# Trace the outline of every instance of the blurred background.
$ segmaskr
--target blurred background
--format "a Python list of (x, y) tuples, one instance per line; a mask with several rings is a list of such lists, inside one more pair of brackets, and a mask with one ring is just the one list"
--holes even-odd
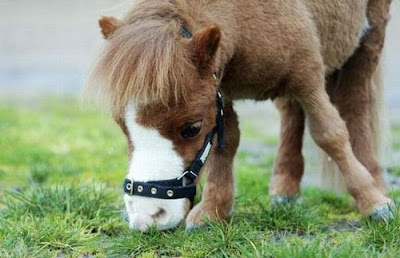
[[(104, 14), (118, 16), (129, 7), (131, 1), (111, 0), (72, 0), (68, 1), (54, 0), (0, 0), (0, 102), (0, 138), (4, 138), (0, 143), (0, 180), (12, 182), (21, 175), (29, 175), (39, 181), (50, 171), (78, 176), (100, 171), (108, 171), (104, 177), (106, 181), (109, 171), (118, 171), (117, 175), (124, 175), (126, 166), (125, 157), (119, 157), (121, 153), (125, 153), (125, 141), (111, 119), (92, 110), (87, 111), (80, 108), (77, 99), (91, 63), (103, 40), (98, 28), (97, 19)], [(392, 8), (392, 18), (388, 29), (384, 62), (385, 98), (387, 122), (385, 144), (386, 148), (385, 165), (395, 171), (390, 179), (394, 185), (399, 183), (396, 173), (400, 174), (400, 149), (399, 144), (400, 126), (400, 6), (397, 1)], [(236, 104), (240, 118), (243, 135), (239, 154), (252, 164), (263, 164), (267, 156), (271, 161), (275, 153), (279, 128), (279, 116), (271, 102), (258, 103), (247, 101)], [(308, 167), (307, 172), (312, 175), (306, 177), (305, 184), (314, 184), (313, 167)], [(106, 152), (110, 156), (100, 156), (105, 160), (109, 159), (111, 164), (99, 163), (92, 159), (99, 158), (101, 151)], [(116, 139), (95, 148), (90, 145), (97, 144), (101, 137)], [(81, 162), (68, 160), (71, 155), (86, 156)], [(84, 131), (104, 130), (101, 135), (87, 135)], [(307, 153), (312, 153), (312, 144), (307, 140)]]

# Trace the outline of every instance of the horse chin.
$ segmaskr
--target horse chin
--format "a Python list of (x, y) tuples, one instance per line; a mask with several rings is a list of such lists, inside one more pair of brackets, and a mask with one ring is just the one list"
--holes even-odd
[(155, 199), (137, 196), (125, 196), (124, 199), (129, 222), (129, 227), (133, 230), (144, 232), (148, 231), (152, 226), (160, 230), (166, 230), (176, 228), (184, 220), (190, 209), (190, 203), (188, 199), (166, 200)]

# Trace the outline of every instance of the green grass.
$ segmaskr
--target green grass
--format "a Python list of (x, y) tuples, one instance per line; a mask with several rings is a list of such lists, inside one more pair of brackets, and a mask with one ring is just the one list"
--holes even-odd
[(389, 173), (396, 176), (400, 176), (400, 167), (394, 167), (389, 169)]
[[(28, 105), (0, 104), (0, 257), (138, 257), (170, 256), (175, 257), (348, 257), (400, 257), (400, 217), (389, 223), (371, 223), (360, 216), (348, 195), (339, 196), (323, 190), (312, 188), (304, 188), (302, 200), (296, 205), (274, 208), (269, 205), (268, 184), (274, 156), (272, 154), (254, 161), (249, 153), (242, 151), (238, 153), (236, 163), (237, 192), (235, 200), (235, 210), (230, 222), (209, 222), (206, 227), (190, 233), (186, 232), (183, 224), (174, 230), (163, 232), (152, 229), (147, 233), (131, 232), (122, 217), (123, 206), (121, 184), (127, 170), (127, 162), (125, 140), (121, 132), (110, 118), (92, 110), (82, 110), (74, 99), (56, 99)], [(273, 145), (277, 141), (268, 136), (260, 141)], [(395, 199), (400, 198), (400, 191), (393, 190), (390, 195)]]
[[(393, 149), (397, 150), (397, 152), (400, 152), (400, 124), (394, 124), (391, 129), (392, 137), (392, 143)], [(396, 166), (389, 168), (389, 173), (396, 176), (400, 176), (400, 164), (397, 160), (397, 166)]]

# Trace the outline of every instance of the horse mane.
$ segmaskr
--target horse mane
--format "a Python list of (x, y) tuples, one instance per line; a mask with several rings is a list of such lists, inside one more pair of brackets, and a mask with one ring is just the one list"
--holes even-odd
[(84, 94), (91, 97), (96, 94), (102, 102), (107, 101), (112, 107), (113, 112), (122, 112), (128, 103), (132, 101), (137, 105), (144, 105), (155, 102), (159, 102), (165, 105), (170, 105), (186, 98), (190, 85), (179, 83), (184, 76), (194, 76), (189, 72), (194, 70), (194, 66), (189, 57), (190, 53), (180, 40), (184, 40), (178, 31), (183, 22), (179, 19), (178, 7), (168, 1), (146, 0), (137, 2), (122, 20), (122, 24), (108, 40), (99, 57), (90, 75)]

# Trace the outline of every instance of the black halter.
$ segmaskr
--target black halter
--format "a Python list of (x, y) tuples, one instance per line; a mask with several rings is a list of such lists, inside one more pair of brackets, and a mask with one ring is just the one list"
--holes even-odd
[[(224, 119), (222, 95), (218, 90), (216, 100), (217, 109), (216, 124), (214, 128), (206, 136), (202, 147), (199, 151), (189, 167), (177, 178), (166, 180), (143, 182), (139, 182), (129, 179), (125, 179), (123, 184), (124, 192), (129, 195), (134, 196), (132, 195), (147, 197), (162, 199), (179, 199), (186, 198), (190, 199), (192, 203), (196, 193), (196, 186), (195, 181), (199, 175), (201, 169), (205, 163), (211, 151), (214, 137), (217, 133), (218, 143), (218, 148), (222, 149), (225, 148), (224, 131)], [(215, 73), (214, 76), (216, 78)]]

